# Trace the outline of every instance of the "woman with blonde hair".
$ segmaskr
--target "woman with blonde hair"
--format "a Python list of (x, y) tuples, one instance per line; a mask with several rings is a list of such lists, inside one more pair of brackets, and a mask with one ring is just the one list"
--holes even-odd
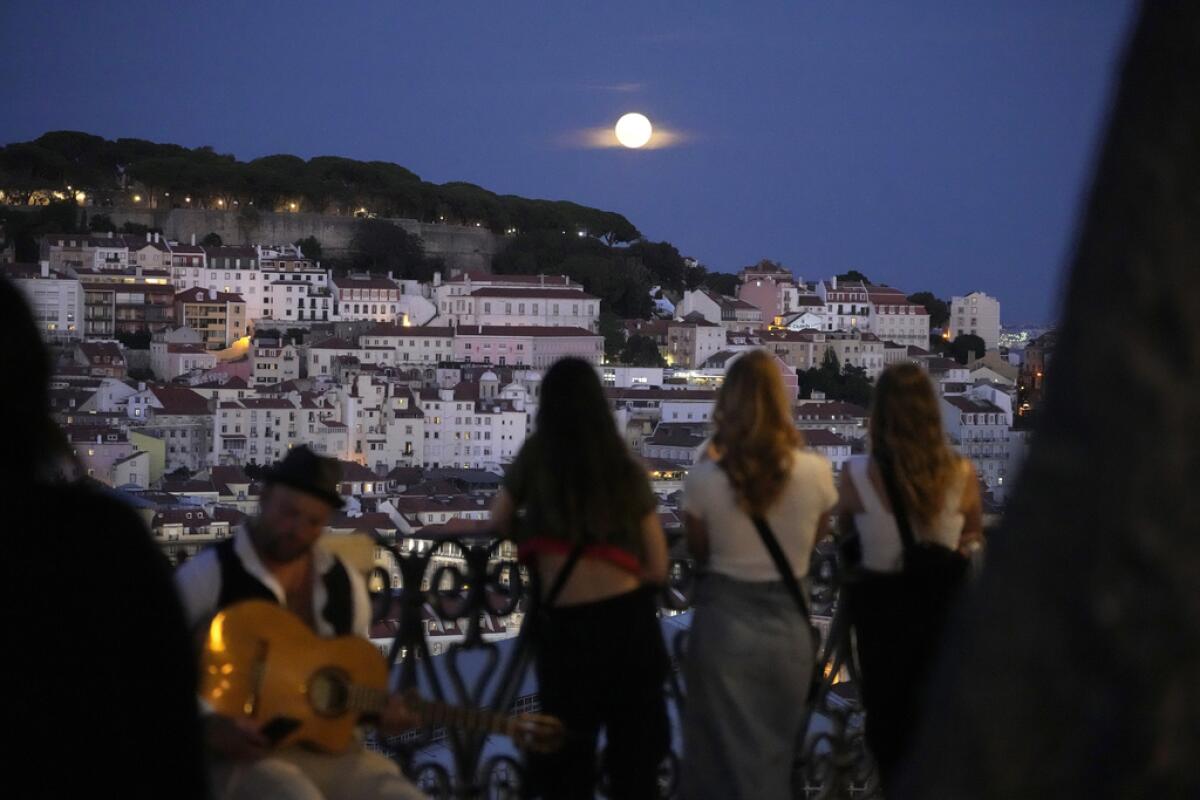
[(794, 760), (806, 713), (806, 697), (814, 666), (814, 639), (797, 582), (806, 575), (814, 543), (826, 533), (837, 497), (829, 461), (803, 448), (804, 440), (794, 424), (776, 359), (762, 349), (747, 353), (733, 364), (719, 393), (713, 417), (715, 428), (708, 459), (693, 467), (686, 479), (682, 504), (689, 548), (705, 574), (698, 585), (685, 670), (687, 693), (683, 730), (682, 794), (683, 798), (791, 798)]
[(842, 593), (855, 630), (864, 704), (867, 712), (866, 737), (878, 764), (885, 789), (892, 783), (906, 748), (916, 733), (923, 685), (937, 652), (946, 617), (965, 578), (968, 552), (982, 543), (981, 498), (973, 464), (950, 449), (944, 432), (939, 401), (929, 377), (915, 364), (903, 363), (886, 369), (876, 383), (870, 418), (870, 455), (851, 458), (843, 470), (838, 511), (839, 536), (856, 537), (860, 574)]

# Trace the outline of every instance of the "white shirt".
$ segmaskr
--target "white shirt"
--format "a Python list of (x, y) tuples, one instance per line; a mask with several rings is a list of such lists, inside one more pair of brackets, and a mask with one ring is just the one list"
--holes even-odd
[[(869, 476), (870, 456), (854, 456), (845, 463), (864, 510), (854, 515), (855, 527), (859, 537), (863, 568), (880, 572), (899, 572), (903, 566), (903, 545), (896, 520), (877, 491)], [(948, 488), (942, 508), (928, 525), (921, 525), (910, 514), (908, 518), (915, 540), (937, 543), (951, 549), (958, 549), (965, 524), (965, 515), (959, 510), (966, 485), (963, 469), (956, 469), (956, 476)]]
[[(708, 461), (697, 464), (690, 470), (685, 481), (682, 510), (705, 522), (709, 543), (709, 570), (741, 581), (762, 582), (781, 580), (778, 571), (750, 518), (738, 505), (733, 490), (725, 473), (715, 462)], [(812, 451), (798, 450), (793, 461), (792, 472), (781, 493), (764, 517), (798, 578), (806, 577), (817, 528), (821, 516), (829, 513), (838, 501), (831, 466), (826, 458)]]
[[(189, 627), (194, 628), (209, 621), (216, 612), (221, 590), (221, 568), (215, 548), (209, 547), (179, 567), (175, 574), (175, 583), (183, 604)], [(323, 577), (333, 566), (338, 557), (318, 543), (313, 546), (313, 587), (312, 591), (313, 613), (317, 634), (328, 638), (337, 634), (323, 613), (327, 602), (327, 592)], [(274, 594), (281, 605), (286, 607), (286, 594), (274, 575), (265, 567), (254, 548), (248, 532), (243, 524), (235, 534), (234, 551), (248, 573), (257, 579)], [(358, 572), (342, 562), (350, 581), (353, 603), (352, 634), (367, 638), (371, 616), (370, 602), (364, 579)]]

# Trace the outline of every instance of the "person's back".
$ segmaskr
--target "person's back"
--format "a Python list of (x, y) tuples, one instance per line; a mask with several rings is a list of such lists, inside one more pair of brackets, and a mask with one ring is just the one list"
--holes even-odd
[[(878, 464), (867, 455), (851, 457), (844, 466), (843, 487), (848, 496), (846, 508), (851, 508), (861, 550), (861, 566), (866, 569), (881, 572), (898, 572), (903, 566), (903, 549), (901, 536)], [(946, 487), (942, 503), (935, 514), (927, 520), (912, 520), (914, 534), (919, 541), (936, 543), (954, 550), (959, 549), (967, 521), (967, 511), (972, 501), (973, 466), (963, 458), (958, 469)], [(855, 497), (858, 506), (850, 506)]]
[[(946, 443), (938, 400), (929, 378), (914, 364), (900, 364), (886, 369), (877, 382), (872, 405), (870, 431), (871, 456), (851, 458), (843, 471), (838, 512), (839, 535), (857, 538), (860, 564), (843, 566), (854, 570), (856, 578), (844, 586), (842, 601), (854, 627), (866, 722), (866, 736), (886, 788), (892, 783), (919, 722), (924, 685), (939, 648), (945, 622), (966, 574), (965, 553), (981, 541), (981, 505), (978, 484), (970, 461), (955, 454)], [(912, 550), (906, 550), (903, 535), (904, 525), (911, 532)], [(927, 568), (917, 569), (907, 559), (923, 557)]]
[(656, 615), (654, 589), (666, 581), (668, 553), (645, 470), (634, 461), (617, 431), (593, 366), (578, 359), (560, 359), (543, 380), (536, 433), (528, 439), (509, 470), (491, 512), (498, 534), (517, 540), (522, 561), (533, 571), (538, 595), (522, 632), (535, 648), (541, 711), (561, 718), (572, 735), (559, 753), (528, 756), (526, 797), (593, 798), (597, 779), (596, 749), (600, 730), (605, 731), (608, 778), (611, 796), (631, 799), (658, 797), (657, 771), (670, 745), (663, 686), (668, 660)]
[[(683, 512), (706, 523), (708, 551), (706, 568), (709, 572), (748, 582), (778, 581), (779, 573), (760, 540), (751, 517), (739, 504), (735, 491), (718, 460), (705, 460), (689, 470), (685, 483)], [(829, 460), (812, 451), (797, 449), (792, 452), (789, 475), (778, 496), (763, 515), (775, 534), (797, 577), (803, 578), (808, 574), (809, 563), (818, 527), (836, 499)]]
[(104, 796), (200, 798), (207, 796), (200, 725), (195, 701), (196, 665), (180, 605), (172, 587), (169, 566), (137, 513), (99, 487), (65, 482), (76, 467), (62, 434), (49, 415), (49, 361), (28, 306), (10, 282), (0, 278), (0, 318), (5, 319), (6, 335), (0, 339), (0, 364), (18, 378), (0, 397), (0, 415), (9, 423), (0, 470), (5, 512), (5, 551), (0, 572), (6, 626), (5, 668), (12, 681), (5, 703), (5, 716), (14, 723), (6, 750), (14, 791), (24, 797), (81, 797)]
[(686, 799), (752, 797), (768, 800), (792, 797), (793, 768), (814, 667), (814, 643), (806, 608), (802, 611), (754, 522), (765, 522), (797, 584), (807, 572), (814, 543), (828, 530), (829, 513), (837, 500), (830, 463), (817, 453), (798, 449), (803, 440), (791, 420), (790, 411), (775, 364), (764, 351), (755, 351), (740, 358), (728, 372), (713, 415), (716, 427), (709, 460), (694, 466), (685, 482), (683, 508), (690, 551), (703, 568), (695, 596), (686, 667), (687, 702), (684, 715), (684, 752), (681, 793)]

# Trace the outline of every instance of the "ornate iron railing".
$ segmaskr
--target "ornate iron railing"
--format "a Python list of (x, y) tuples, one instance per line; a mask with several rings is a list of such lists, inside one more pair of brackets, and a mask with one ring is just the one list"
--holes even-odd
[[(502, 641), (484, 639), (484, 622), (488, 616), (504, 618), (523, 608), (528, 598), (528, 582), (518, 564), (502, 555), (501, 541), (484, 538), (446, 539), (425, 552), (401, 553), (397, 545), (379, 542), (395, 561), (401, 576), (398, 611), (389, 587), (376, 596), (376, 618), (398, 613), (398, 626), (388, 654), (401, 690), (416, 688), (425, 696), (457, 705), (508, 711), (536, 710), (537, 703), (531, 684), (531, 657), (526, 639), (518, 635)], [(814, 619), (820, 634), (819, 663), (823, 677), (796, 765), (796, 797), (813, 799), (881, 797), (877, 777), (863, 738), (863, 712), (858, 699), (848, 628), (838, 603), (839, 570), (835, 548), (823, 542), (814, 555), (809, 581)], [(517, 751), (492, 737), (447, 729), (419, 731), (375, 743), (395, 759), (426, 793), (435, 798), (519, 798), (523, 767)], [(669, 585), (661, 595), (661, 615), (668, 616), (689, 613), (696, 574), (690, 561), (678, 560), (671, 564)], [(686, 654), (688, 629), (681, 625), (666, 642), (673, 661), (666, 688), (668, 701), (681, 711), (688, 697), (680, 666)], [(437, 657), (431, 655), (425, 623), (431, 617), (439, 623), (457, 626), (463, 636)], [(676, 795), (679, 755), (673, 751), (663, 764), (659, 781), (663, 798)], [(461, 567), (445, 562), (450, 552), (461, 557)], [(392, 585), (386, 570), (380, 569), (383, 588)], [(603, 778), (597, 795), (605, 796)]]

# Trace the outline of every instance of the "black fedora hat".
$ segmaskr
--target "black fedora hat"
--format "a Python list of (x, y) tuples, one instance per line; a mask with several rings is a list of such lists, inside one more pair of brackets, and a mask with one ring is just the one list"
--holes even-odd
[(341, 476), (341, 467), (337, 460), (320, 456), (305, 445), (290, 450), (285, 458), (267, 471), (265, 481), (267, 485), (280, 484), (314, 496), (328, 503), (336, 509), (342, 508), (346, 504), (337, 491)]

